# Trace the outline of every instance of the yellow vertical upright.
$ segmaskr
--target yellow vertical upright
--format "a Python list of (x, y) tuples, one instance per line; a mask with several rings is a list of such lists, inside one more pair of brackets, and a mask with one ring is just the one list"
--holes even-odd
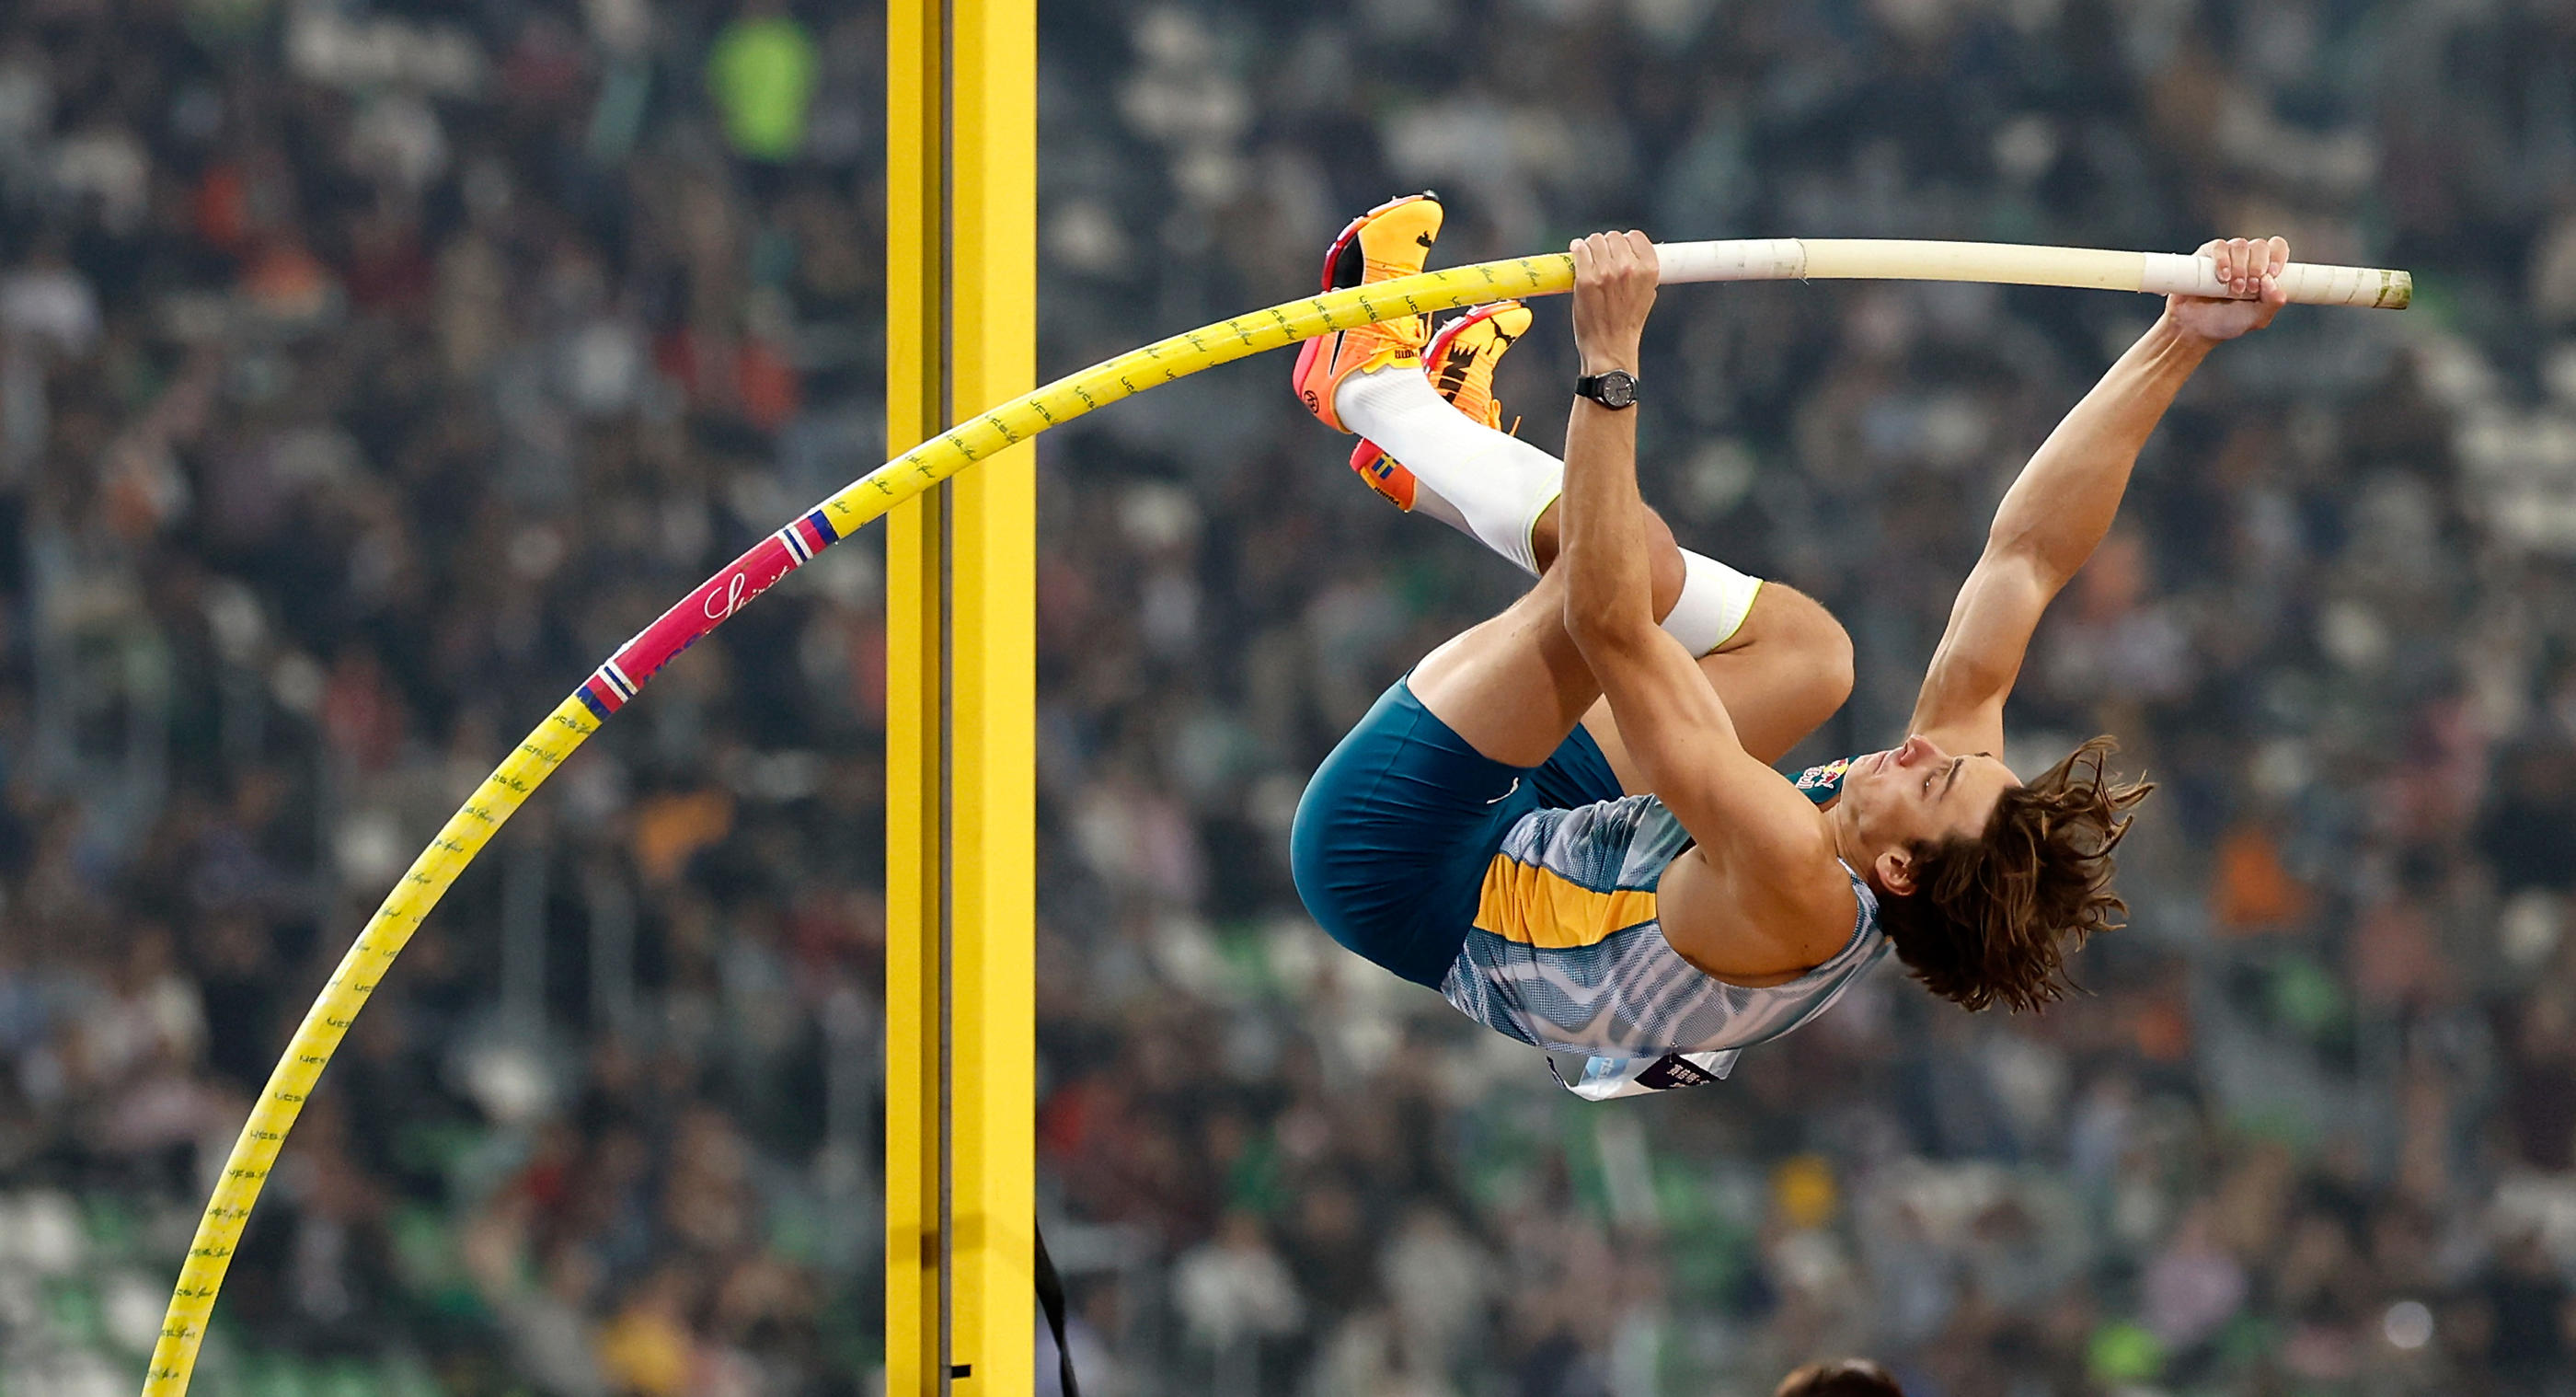
[[(888, 538), (888, 1045), (886, 1354), (889, 1397), (1025, 1397), (1033, 1390), (1034, 1116), (1034, 461), (1026, 444), (984, 461), (890, 514)], [(888, 451), (895, 452), (1034, 385), (1035, 203), (1035, 0), (890, 0), (888, 7)]]

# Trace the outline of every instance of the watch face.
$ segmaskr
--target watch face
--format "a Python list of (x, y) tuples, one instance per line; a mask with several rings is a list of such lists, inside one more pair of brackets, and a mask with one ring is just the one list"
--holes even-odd
[(1636, 381), (1633, 376), (1623, 371), (1613, 370), (1598, 377), (1596, 387), (1598, 398), (1605, 406), (1616, 409), (1630, 407), (1636, 400)]

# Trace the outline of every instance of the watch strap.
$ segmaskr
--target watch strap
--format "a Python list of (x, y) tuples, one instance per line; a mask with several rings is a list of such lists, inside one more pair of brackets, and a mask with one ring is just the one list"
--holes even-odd
[[(1576, 379), (1575, 393), (1614, 411), (1633, 407), (1638, 399), (1636, 375), (1624, 369), (1610, 369), (1600, 374), (1582, 375)], [(1609, 385), (1612, 380), (1620, 380), (1625, 392), (1619, 395), (1621, 400), (1613, 401)]]

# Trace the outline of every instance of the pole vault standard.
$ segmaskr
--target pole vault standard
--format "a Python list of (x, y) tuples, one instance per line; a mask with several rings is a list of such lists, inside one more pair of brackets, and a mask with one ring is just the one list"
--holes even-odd
[[(922, 493), (888, 512), (886, 1367), (888, 1397), (1028, 1397), (1033, 1385), (1034, 1123), (1034, 451), (1021, 445)], [(924, 442), (968, 406), (1016, 398), (1035, 382), (1035, 0), (890, 0), (888, 18), (887, 442), (890, 450)]]
[[(145, 1378), (145, 1397), (177, 1397), (185, 1392), (219, 1287), (254, 1203), (305, 1100), (368, 996), (446, 890), (534, 790), (663, 665), (818, 552), (976, 463), (1000, 457), (1010, 470), (1011, 448), (1054, 426), (1179, 377), (1336, 330), (1500, 298), (1558, 294), (1572, 289), (1571, 257), (1558, 253), (1468, 265), (1282, 303), (1154, 342), (959, 420), (845, 487), (720, 570), (604, 662), (503, 760), (406, 871), (354, 942), (288, 1043), (237, 1139), (191, 1243)], [(1660, 245), (1667, 281), (1859, 278), (1966, 280), (2222, 295), (2213, 264), (2201, 257), (1984, 244), (1765, 240)], [(2293, 264), (2283, 277), (2295, 302), (2403, 310), (2413, 291), (2407, 272)], [(996, 1289), (989, 1302), (1018, 1305), (1009, 1332), (993, 1324), (985, 1362), (1030, 1365), (1028, 1304)], [(951, 770), (1013, 762), (1027, 791), (1029, 740), (1023, 731), (1015, 748), (987, 737), (969, 762), (949, 753)], [(978, 290), (949, 289), (951, 307), (972, 306), (983, 324), (1026, 300), (990, 299), (998, 281)], [(1005, 618), (993, 580), (965, 581), (950, 567), (947, 591)], [(1019, 1063), (1027, 1063), (1030, 999), (1010, 1007)], [(1010, 1247), (1035, 1234), (1025, 1205), (1011, 1218), (976, 1222), (1008, 1228)], [(992, 1263), (1007, 1284), (1030, 1275), (1025, 1252)], [(890, 680), (889, 710), (906, 709), (922, 696)], [(964, 393), (989, 384), (952, 381), (947, 401), (990, 401)], [(930, 832), (911, 824), (915, 878)], [(991, 538), (1026, 540), (988, 522), (969, 531)], [(986, 834), (949, 811), (950, 833)], [(1028, 878), (1023, 871), (1011, 906), (1028, 907)], [(1032, 492), (1023, 473), (1011, 495), (1025, 508)], [(930, 413), (927, 395), (891, 411)], [(951, 730), (955, 729), (956, 695), (942, 692)], [(964, 621), (952, 616), (948, 634), (953, 653)], [(950, 17), (972, 8), (971, 0), (948, 0)], [(908, 1327), (913, 1353), (935, 1353)], [(950, 1221), (960, 1231), (970, 1220), (956, 1212), (952, 1187)], [(927, 1090), (929, 1079), (917, 1075), (903, 1091)], [(1005, 1127), (1025, 1133), (1033, 1124), (1023, 1116)], [(976, 725), (988, 735), (999, 727), (987, 714)], [(979, 1390), (997, 1397), (1018, 1397), (996, 1385)], [(955, 539), (959, 521), (950, 520), (941, 536)], [(1027, 818), (1024, 798), (1008, 816)], [(897, 619), (890, 633), (921, 623)], [(890, 795), (889, 829), (900, 817)], [(917, 708), (907, 722), (931, 721)], [(889, 1388), (910, 1397), (924, 1388)]]

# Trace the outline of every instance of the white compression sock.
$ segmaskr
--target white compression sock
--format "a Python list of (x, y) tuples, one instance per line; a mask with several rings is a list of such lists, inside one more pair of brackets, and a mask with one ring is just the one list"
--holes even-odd
[(1761, 579), (1743, 573), (1719, 561), (1684, 548), (1685, 582), (1673, 608), (1661, 619), (1660, 626), (1696, 656), (1705, 656), (1733, 637), (1746, 618), (1763, 583)]
[(1417, 367), (1392, 367), (1346, 377), (1335, 393), (1335, 407), (1343, 423), (1402, 463), (1464, 522), (1462, 530), (1526, 572), (1537, 574), (1529, 533), (1562, 489), (1562, 463), (1544, 451), (1467, 417), (1439, 395)]
[[(1347, 377), (1336, 391), (1335, 406), (1342, 422), (1412, 471), (1417, 481), (1416, 508), (1456, 527), (1529, 574), (1538, 572), (1530, 537), (1535, 524), (1562, 492), (1563, 463), (1539, 448), (1469, 418), (1443, 399), (1417, 368), (1391, 368)], [(1694, 655), (1708, 654), (1732, 636), (1749, 612), (1761, 583), (1725, 564), (1685, 549), (1685, 582), (1679, 598), (1660, 624)]]

